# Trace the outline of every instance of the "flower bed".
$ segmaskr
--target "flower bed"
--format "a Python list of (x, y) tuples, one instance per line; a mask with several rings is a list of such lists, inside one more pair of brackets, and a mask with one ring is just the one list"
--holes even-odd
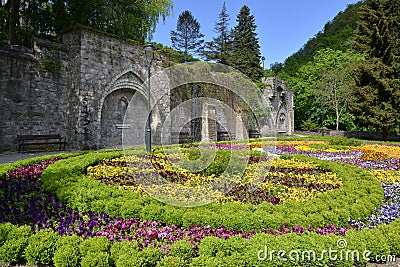
[[(382, 169), (397, 158), (373, 160), (368, 161), (382, 167), (379, 174), (386, 178), (383, 191), (374, 169), (361, 170), (357, 167), (305, 157), (282, 156), (272, 162), (264, 157), (250, 156), (249, 167), (237, 186), (244, 186), (253, 179), (254, 172), (264, 168), (265, 176), (260, 188), (265, 190), (276, 187), (272, 195), (277, 197), (280, 190), (311, 188), (321, 192), (307, 199), (298, 197), (299, 191), (289, 199), (290, 192), (285, 192), (277, 205), (260, 200), (255, 202), (240, 195), (201, 207), (188, 208), (168, 206), (155, 200), (139, 189), (120, 158), (121, 153), (93, 153), (57, 161), (44, 170), (40, 178), (28, 178), (38, 175), (47, 163), (43, 163), (40, 168), (22, 167), (1, 180), (3, 193), (7, 191), (8, 206), (15, 203), (21, 207), (36, 205), (34, 213), (45, 214), (45, 220), (29, 216), (30, 209), (23, 209), (15, 223), (29, 225), (33, 228), (16, 227), (9, 224), (0, 224), (0, 259), (15, 263), (27, 261), (31, 264), (54, 264), (61, 267), (66, 262), (75, 262), (84, 266), (108, 266), (172, 266), (177, 263), (181, 266), (274, 266), (283, 263), (263, 256), (267, 246), (269, 251), (312, 250), (319, 255), (329, 248), (337, 249), (338, 241), (346, 240), (346, 249), (362, 251), (368, 248), (371, 252), (369, 261), (378, 255), (400, 255), (400, 221), (392, 214), (398, 204), (399, 189), (396, 168), (386, 174)], [(205, 175), (218, 168), (194, 175), (170, 165), (160, 156), (157, 160), (159, 167), (155, 170), (171, 182), (188, 186), (211, 183), (218, 178)], [(285, 261), (290, 264), (317, 266), (323, 265), (342, 266), (359, 265), (369, 260), (364, 258), (346, 260), (323, 257), (318, 261)], [(294, 149), (304, 155), (313, 153), (318, 155), (318, 145), (300, 144)], [(347, 158), (329, 157), (337, 162), (351, 160), (360, 152), (335, 148), (327, 153), (354, 153)], [(366, 218), (363, 226), (348, 221), (349, 217), (356, 218)], [(1, 221), (11, 221), (17, 209), (12, 211)], [(16, 190), (3, 190), (10, 188), (20, 188), (24, 197), (20, 200)], [(149, 164), (142, 158), (131, 158), (138, 164)], [(369, 227), (374, 229), (357, 230), (353, 227)], [(15, 174), (25, 174), (25, 179)], [(378, 218), (377, 213), (387, 217)], [(244, 187), (237, 192), (246, 192)], [(376, 206), (379, 209), (373, 218)], [(356, 159), (365, 163), (366, 159)], [(90, 176), (85, 175), (87, 169)]]
[[(316, 164), (292, 159), (277, 159), (271, 160), (265, 157), (256, 157), (254, 156), (250, 158), (250, 163), (247, 167), (243, 177), (239, 177), (235, 180), (230, 179), (231, 183), (231, 189), (226, 195), (222, 192), (216, 192), (220, 202), (237, 201), (244, 203), (260, 204), (264, 202), (269, 202), (273, 204), (277, 204), (285, 202), (289, 200), (302, 201), (309, 200), (314, 197), (323, 192), (339, 188), (342, 183), (341, 179), (333, 172), (319, 168)], [(148, 177), (155, 171), (151, 164), (144, 163), (150, 160), (145, 156), (131, 156), (107, 160), (102, 160), (99, 165), (88, 167), (87, 172), (90, 177), (101, 181), (109, 185), (118, 185), (122, 188), (145, 194), (142, 184), (146, 185), (150, 184), (147, 190), (152, 191), (156, 185), (151, 184), (154, 182)], [(183, 186), (192, 187), (203, 185), (214, 181), (217, 179), (215, 175), (207, 176), (199, 174), (195, 174), (184, 169), (176, 167), (162, 154), (155, 154), (152, 159), (153, 165), (157, 166), (159, 174), (169, 182), (179, 184)], [(254, 180), (260, 182), (257, 189), (252, 189)], [(146, 181), (141, 181), (142, 177), (146, 177)], [(169, 159), (174, 158), (174, 155), (169, 155)], [(131, 173), (130, 169), (135, 169)], [(146, 165), (145, 169), (142, 165)], [(161, 186), (169, 186), (165, 184)]]

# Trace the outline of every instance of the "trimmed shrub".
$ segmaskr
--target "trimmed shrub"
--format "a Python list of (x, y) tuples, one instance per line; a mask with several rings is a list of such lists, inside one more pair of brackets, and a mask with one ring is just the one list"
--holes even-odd
[(162, 257), (163, 255), (159, 249), (157, 248), (151, 247), (147, 247), (143, 249), (143, 250), (133, 254), (125, 254), (119, 257), (119, 258), (116, 263), (116, 267), (155, 267)]
[(26, 225), (18, 227), (15, 226), (8, 232), (7, 239), (0, 248), (0, 262), (5, 263), (12, 264), (24, 262), (23, 253), (28, 243), (29, 238), (32, 234), (31, 228)]
[(170, 248), (169, 253), (168, 251), (168, 256), (177, 257), (183, 259), (184, 261), (188, 261), (189, 260), (195, 256), (195, 251), (191, 243), (188, 242), (184, 240), (182, 240), (175, 242)]
[(334, 136), (336, 137), (332, 137), (329, 141), (329, 144), (332, 145), (349, 146), (359, 146), (362, 144), (361, 140), (356, 139), (354, 138), (350, 138), (339, 136)]
[(110, 263), (110, 258), (108, 253), (106, 252), (96, 252), (90, 251), (82, 258), (81, 263), (81, 267), (107, 267), (111, 266)]
[(32, 265), (36, 264), (37, 265), (52, 265), (54, 253), (56, 249), (56, 242), (60, 236), (52, 230), (48, 230), (43, 230), (38, 232), (29, 238), (28, 243), (29, 243), (24, 252), (26, 260), (27, 260), (28, 264)]
[(114, 264), (118, 261), (120, 257), (125, 257), (125, 258), (135, 254), (136, 255), (139, 250), (139, 248), (136, 242), (130, 242), (123, 241), (119, 242), (115, 242), (112, 246), (110, 250), (111, 257), (110, 257), (113, 264)]
[(158, 262), (157, 263), (156, 267), (184, 267), (188, 266), (188, 263), (183, 259), (177, 256), (167, 256), (163, 258)]
[[(390, 247), (388, 243), (388, 239), (387, 238), (380, 229), (364, 229), (358, 233), (359, 241), (359, 242), (363, 242), (364, 241), (366, 245), (366, 249), (370, 251), (370, 254), (368, 255), (369, 261), (374, 262), (380, 262), (381, 256), (385, 256), (390, 255)], [(376, 241), (379, 240), (379, 242)]]
[(212, 257), (204, 255), (200, 255), (199, 257), (193, 258), (189, 266), (192, 267), (217, 267), (221, 266), (220, 264), (215, 257)]
[(12, 232), (10, 231), (16, 227), (10, 223), (0, 223), (0, 247), (7, 241), (9, 232)]
[(54, 254), (53, 261), (55, 266), (58, 267), (72, 267), (79, 266), (81, 259), (80, 253), (78, 248), (70, 245), (64, 245), (56, 250)]
[(159, 202), (149, 196), (140, 196), (128, 190), (122, 190), (117, 186), (107, 186), (84, 175), (88, 166), (93, 165), (105, 158), (113, 158), (121, 156), (121, 153), (92, 153), (64, 160), (51, 165), (44, 171), (41, 177), (43, 181), (45, 189), (55, 192), (60, 199), (72, 207), (81, 210), (92, 210), (99, 213), (106, 212), (112, 217), (122, 216), (126, 219), (134, 213), (139, 219), (162, 221), (185, 227), (193, 224), (208, 225), (212, 227), (219, 227), (223, 225), (230, 229), (249, 231), (266, 227), (274, 230), (278, 229), (281, 223), (299, 224), (299, 219), (305, 228), (310, 225), (314, 228), (327, 223), (336, 223), (338, 228), (348, 224), (347, 217), (360, 218), (369, 216), (381, 202), (384, 198), (381, 184), (372, 175), (354, 166), (297, 156), (281, 156), (285, 158), (293, 158), (317, 163), (321, 167), (337, 173), (343, 181), (341, 188), (322, 194), (306, 202), (295, 202), (289, 201), (280, 205), (255, 205), (247, 203), (226, 203), (222, 205), (218, 203), (211, 203), (205, 206), (190, 208), (173, 207)]
[(87, 254), (92, 253), (97, 253), (104, 252), (108, 254), (111, 245), (109, 240), (108, 238), (103, 236), (104, 237), (95, 237), (89, 238), (83, 241), (79, 246), (80, 252), (82, 256), (82, 257), (86, 257)]
[(202, 255), (212, 257), (216, 256), (216, 254), (224, 249), (224, 239), (212, 236), (209, 236), (204, 238), (199, 246), (199, 254)]
[(53, 262), (56, 267), (68, 267), (79, 266), (81, 260), (81, 256), (79, 246), (82, 241), (81, 237), (74, 235), (70, 236), (63, 236), (58, 239), (56, 243), (56, 250), (54, 254)]

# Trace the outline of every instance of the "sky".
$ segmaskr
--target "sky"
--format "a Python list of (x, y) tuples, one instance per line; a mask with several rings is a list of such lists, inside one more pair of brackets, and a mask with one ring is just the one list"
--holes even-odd
[[(261, 49), (261, 55), (267, 59), (264, 62), (265, 68), (269, 68), (270, 64), (277, 62), (283, 63), (285, 59), (300, 49), (311, 38), (315, 36), (318, 32), (323, 30), (325, 24), (333, 19), (340, 11), (344, 11), (348, 5), (358, 2), (358, 0), (245, 0), (225, 0), (228, 14), (230, 15), (230, 27), (233, 28), (236, 24), (236, 17), (243, 5), (247, 5), (250, 9), (251, 14), (255, 16), (255, 20), (257, 27), (256, 31), (258, 36)], [(222, 9), (224, 0), (172, 0), (173, 4), (173, 14), (165, 20), (164, 24), (161, 20), (157, 26), (152, 41), (171, 47), (170, 31), (176, 29), (177, 22), (179, 15), (186, 10), (190, 11), (200, 24), (200, 30), (205, 36), (205, 41), (211, 41), (213, 37), (217, 36), (214, 30), (215, 23), (218, 21), (218, 16)]]

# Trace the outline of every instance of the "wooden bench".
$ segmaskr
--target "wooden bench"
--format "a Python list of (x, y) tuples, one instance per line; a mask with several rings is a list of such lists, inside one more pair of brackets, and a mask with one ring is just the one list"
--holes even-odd
[(60, 134), (50, 134), (48, 135), (17, 135), (18, 147), (18, 152), (24, 151), (27, 146), (52, 145), (59, 145), (59, 150), (65, 150), (66, 142), (66, 138), (61, 136)]

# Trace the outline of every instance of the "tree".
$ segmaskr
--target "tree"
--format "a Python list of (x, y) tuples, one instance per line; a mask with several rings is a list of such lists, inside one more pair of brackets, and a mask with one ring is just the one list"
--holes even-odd
[(367, 0), (361, 10), (358, 31), (355, 41), (356, 47), (367, 56), (367, 60), (360, 64), (354, 74), (356, 82), (353, 92), (355, 99), (350, 107), (357, 117), (359, 123), (364, 126), (371, 126), (382, 130), (384, 140), (386, 140), (388, 132), (395, 129), (400, 123), (400, 47), (400, 0)]
[(232, 54), (232, 45), (233, 37), (229, 28), (230, 17), (227, 11), (225, 2), (224, 1), (222, 9), (218, 17), (219, 21), (215, 25), (214, 29), (217, 34), (218, 32), (218, 37), (213, 37), (213, 40), (209, 42), (206, 42), (203, 54), (206, 60), (210, 61), (211, 60), (223, 64), (229, 64), (230, 58)]
[(351, 73), (355, 65), (361, 62), (365, 58), (361, 55), (350, 51), (343, 52), (339, 50), (328, 49), (319, 50), (314, 57), (314, 61), (313, 63), (316, 69), (319, 78), (315, 88), (314, 95), (319, 96), (324, 98), (324, 104), (334, 109), (335, 117), (336, 130), (339, 130), (339, 125), (341, 117), (347, 110), (348, 106), (352, 99), (351, 87), (355, 84), (354, 78), (352, 77)]
[(126, 38), (129, 38), (143, 42), (147, 39), (151, 39), (158, 21), (161, 17), (163, 20), (169, 15), (172, 8), (172, 4), (171, 0), (116, 0), (109, 1), (105, 0), (97, 0), (79, 1), (69, 0), (68, 5), (71, 10), (71, 14), (74, 19), (74, 23), (85, 25)]
[[(43, 34), (58, 37), (65, 30), (76, 24), (80, 24), (86, 26), (102, 31), (143, 42), (147, 39), (151, 39), (153, 33), (160, 18), (164, 19), (169, 15), (172, 8), (172, 0), (90, 0), (86, 1), (64, 0), (9, 0), (4, 7), (0, 7), (0, 20), (7, 13), (6, 23), (2, 21), (3, 32), (7, 33), (8, 44), (30, 44), (30, 37), (37, 36)], [(7, 29), (4, 29), (4, 25), (7, 25)]]
[(20, 16), (19, 15), (19, 11), (20, 1), (18, 0), (10, 0), (9, 8), (8, 35), (8, 40), (10, 45), (18, 44), (17, 43), (17, 39), (16, 30), (17, 24), (19, 20)]
[(8, 41), (7, 42), (8, 38), (7, 31), (8, 33), (7, 19), (9, 18), (9, 14), (6, 8), (1, 1), (0, 6), (0, 47), (2, 46), (6, 46)]
[[(352, 118), (348, 111), (348, 107), (351, 102), (351, 87), (355, 82), (351, 74), (356, 65), (364, 59), (363, 56), (350, 50), (345, 52), (328, 48), (318, 51), (311, 62), (301, 67), (295, 77), (291, 77), (287, 79), (288, 87), (292, 88), (295, 92), (294, 98), (296, 107), (295, 112), (295, 123), (298, 128), (304, 121), (311, 120), (318, 121), (323, 116), (327, 118), (323, 121), (323, 126), (329, 125), (333, 126), (338, 130), (341, 122), (343, 118)], [(346, 128), (353, 126), (351, 120), (347, 122)]]
[(239, 70), (246, 75), (252, 80), (256, 82), (260, 81), (263, 75), (263, 71), (260, 63), (261, 55), (260, 50), (260, 46), (258, 40), (257, 33), (255, 32), (256, 28), (255, 20), (254, 16), (250, 14), (250, 8), (244, 5), (237, 16), (237, 24), (234, 28), (233, 33), (233, 53), (231, 59), (231, 66)]
[(172, 30), (170, 34), (172, 43), (172, 47), (185, 54), (185, 63), (187, 60), (187, 56), (190, 54), (201, 54), (203, 48), (204, 38), (203, 40), (204, 35), (200, 31), (200, 25), (198, 21), (194, 17), (191, 12), (186, 10), (182, 12), (179, 16), (176, 31)]

